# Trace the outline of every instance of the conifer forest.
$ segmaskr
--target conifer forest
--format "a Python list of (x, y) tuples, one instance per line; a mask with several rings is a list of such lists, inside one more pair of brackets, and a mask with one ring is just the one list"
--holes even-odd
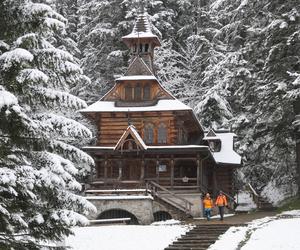
[[(114, 80), (125, 73), (131, 54), (120, 38), (130, 33), (139, 10), (140, 0), (0, 0), (0, 249), (41, 249), (43, 242), (60, 240), (63, 235), (70, 235), (70, 227), (87, 224), (86, 214), (95, 211), (94, 206), (80, 195), (81, 186), (94, 164), (93, 159), (80, 148), (95, 141), (95, 128), (77, 112), (100, 99), (114, 84)], [(298, 194), (300, 181), (300, 0), (144, 0), (144, 4), (154, 33), (160, 38), (162, 46), (155, 50), (155, 65), (157, 77), (163, 86), (177, 98), (194, 109), (197, 117), (205, 129), (228, 129), (237, 134), (235, 149), (242, 157), (243, 166), (234, 174), (238, 189), (249, 183), (265, 197), (275, 204)]]

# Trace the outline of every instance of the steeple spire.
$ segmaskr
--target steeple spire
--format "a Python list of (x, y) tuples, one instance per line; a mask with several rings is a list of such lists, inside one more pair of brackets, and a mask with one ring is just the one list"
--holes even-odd
[(156, 35), (152, 33), (151, 24), (148, 18), (148, 14), (145, 11), (145, 0), (139, 0), (138, 5), (139, 9), (139, 13), (136, 19), (136, 21), (132, 31), (130, 34), (122, 37), (123, 42), (130, 48), (133, 57), (132, 60), (133, 62), (135, 57), (140, 57), (154, 74), (153, 60), (154, 54), (154, 48), (162, 45), (159, 40), (159, 39)]
[(138, 14), (143, 14), (145, 11), (145, 5), (144, 0), (139, 0), (139, 10)]

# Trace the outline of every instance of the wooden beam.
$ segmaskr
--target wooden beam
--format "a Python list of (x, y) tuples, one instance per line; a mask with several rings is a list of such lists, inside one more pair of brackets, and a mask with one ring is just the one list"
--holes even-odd
[(171, 161), (171, 178), (170, 176), (171, 180), (171, 188), (173, 191), (174, 181), (174, 157), (172, 154)]
[(141, 171), (140, 180), (143, 180), (145, 175), (145, 161), (143, 157), (142, 156), (141, 167)]
[(108, 169), (108, 163), (107, 156), (105, 156), (104, 167), (104, 178), (107, 179)]
[(156, 163), (156, 180), (158, 184), (159, 181), (159, 157), (157, 154)]
[(117, 163), (119, 163), (118, 166), (119, 164), (118, 168), (119, 166), (118, 171), (119, 169), (118, 173), (119, 175), (118, 176), (118, 180), (121, 180), (122, 176), (123, 161), (121, 160)]

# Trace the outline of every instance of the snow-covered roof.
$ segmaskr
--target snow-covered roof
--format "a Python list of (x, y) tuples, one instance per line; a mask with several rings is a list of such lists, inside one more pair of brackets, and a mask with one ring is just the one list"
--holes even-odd
[(116, 79), (116, 81), (132, 80), (157, 80), (158, 82), (157, 78), (153, 75), (132, 75), (128, 76), (123, 76), (119, 78)]
[(115, 102), (113, 101), (98, 101), (84, 109), (83, 109), (79, 111), (83, 113), (96, 112), (136, 112), (157, 111), (166, 111), (187, 110), (192, 110), (190, 107), (184, 104), (178, 100), (176, 99), (167, 99), (165, 100), (159, 100), (156, 105), (143, 107), (140, 106), (136, 107), (119, 107), (115, 106)]
[(212, 152), (212, 154), (214, 158), (217, 163), (230, 164), (234, 164), (238, 165), (241, 164), (241, 156), (234, 151), (233, 146), (233, 138), (236, 137), (236, 134), (230, 132), (226, 133), (216, 133), (215, 131), (216, 136), (212, 136), (204, 137), (204, 140), (215, 140), (217, 139), (221, 141), (221, 148), (219, 152)]
[[(208, 146), (202, 145), (170, 145), (160, 146), (162, 145), (156, 146), (151, 146), (145, 145), (145, 150), (160, 149), (205, 149), (209, 150)], [(84, 150), (114, 150), (116, 149), (115, 145), (114, 147), (102, 146), (87, 146), (82, 148)]]

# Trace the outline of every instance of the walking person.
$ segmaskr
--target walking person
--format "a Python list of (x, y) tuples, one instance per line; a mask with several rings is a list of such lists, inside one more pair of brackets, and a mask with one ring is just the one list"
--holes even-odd
[(213, 207), (213, 200), (211, 198), (209, 193), (206, 193), (206, 194), (203, 200), (203, 204), (204, 208), (205, 216), (207, 219), (207, 221), (209, 221), (211, 216), (211, 211)]
[(222, 191), (220, 191), (215, 203), (216, 206), (218, 206), (218, 208), (220, 216), (220, 220), (223, 221), (224, 215), (224, 207), (227, 206), (227, 199), (225, 195), (224, 195)]

